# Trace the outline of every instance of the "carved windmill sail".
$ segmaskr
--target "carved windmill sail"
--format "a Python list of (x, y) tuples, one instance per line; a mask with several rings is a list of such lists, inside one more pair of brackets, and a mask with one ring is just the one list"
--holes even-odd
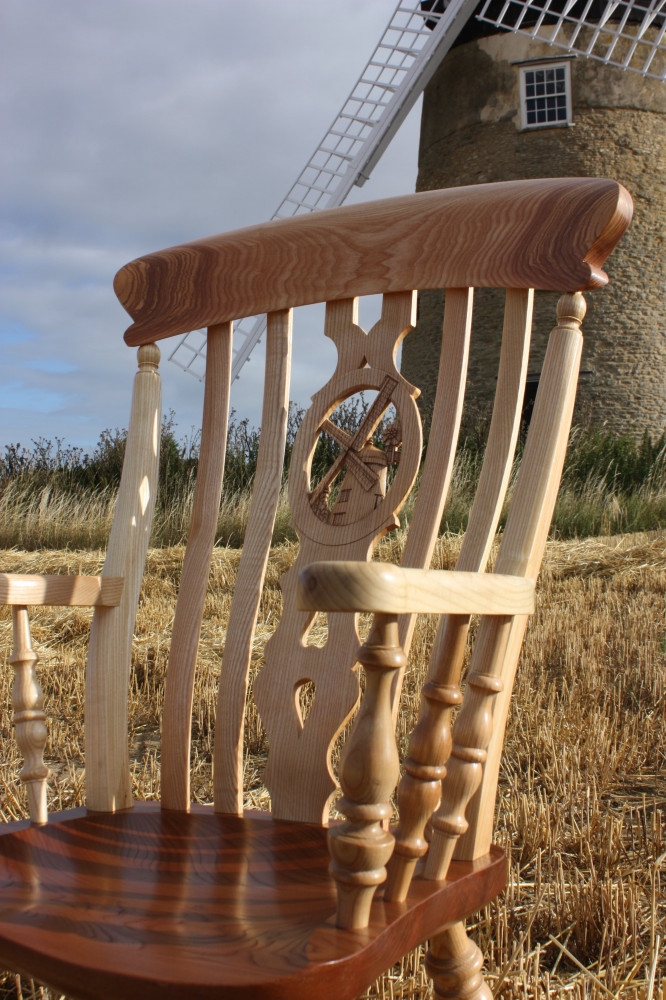
[[(665, 0), (483, 0), (401, 0), (358, 80), (332, 124), (273, 215), (274, 220), (341, 205), (354, 185), (363, 186), (407, 115), (472, 18), (494, 30), (505, 30), (525, 35), (576, 54), (660, 80), (666, 79)], [(232, 376), (235, 380), (265, 331), (264, 316), (244, 319), (236, 325)], [(204, 376), (205, 336), (196, 330), (182, 338), (170, 356), (170, 360), (199, 379)], [(559, 113), (541, 109), (558, 100), (545, 92), (550, 83), (543, 82), (544, 99), (535, 98), (535, 115)]]

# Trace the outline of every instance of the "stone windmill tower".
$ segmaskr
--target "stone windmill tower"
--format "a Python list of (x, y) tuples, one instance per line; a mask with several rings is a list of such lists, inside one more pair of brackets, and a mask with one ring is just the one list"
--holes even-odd
[[(664, 286), (664, 224), (666, 217), (663, 171), (666, 160), (666, 0), (446, 0), (401, 0), (350, 96), (273, 217), (281, 218), (342, 204), (353, 185), (363, 185), (417, 98), (424, 92), (417, 189), (543, 176), (610, 176), (626, 184), (637, 206), (629, 236), (608, 263), (614, 282), (587, 312), (583, 379), (579, 391), (579, 414), (594, 397), (596, 414), (620, 430), (661, 432), (666, 426), (666, 336), (661, 299)], [(420, 298), (418, 335), (404, 341), (402, 371), (424, 388), (422, 403), (426, 417), (431, 403), (425, 358), (439, 357), (442, 298), (426, 291)], [(477, 323), (468, 392), (481, 414), (495, 387), (497, 329)], [(535, 331), (542, 331), (533, 346), (527, 395), (535, 392), (554, 305), (547, 295), (537, 300)], [(235, 330), (234, 378), (263, 334), (265, 319), (245, 320)], [(194, 332), (183, 339), (170, 357), (177, 365), (200, 377), (205, 339)]]
[[(611, 284), (591, 303), (586, 317), (583, 368), (577, 399), (578, 419), (585, 420), (587, 408), (616, 430), (640, 433), (647, 428), (656, 435), (666, 429), (666, 323), (664, 314), (666, 194), (666, 91), (654, 59), (645, 67), (650, 48), (664, 35), (664, 16), (653, 3), (654, 17), (641, 33), (648, 7), (600, 0), (533, 4), (487, 0), (467, 23), (424, 91), (417, 189), (547, 176), (609, 176), (622, 182), (631, 191), (635, 206), (634, 220), (623, 246), (607, 263)], [(497, 314), (495, 309), (480, 309), (469, 366), (470, 392), (481, 414), (490, 402), (497, 366), (497, 331), (482, 319)], [(423, 386), (423, 361), (437, 339), (443, 305), (441, 294), (425, 293), (420, 304), (420, 336), (405, 340), (402, 367), (407, 379), (420, 372)], [(526, 403), (535, 394), (555, 299), (546, 293), (536, 296), (535, 321)], [(622, 63), (629, 58), (640, 72), (624, 72)], [(429, 404), (427, 385), (423, 394), (426, 411)], [(608, 62), (586, 55), (608, 56)]]

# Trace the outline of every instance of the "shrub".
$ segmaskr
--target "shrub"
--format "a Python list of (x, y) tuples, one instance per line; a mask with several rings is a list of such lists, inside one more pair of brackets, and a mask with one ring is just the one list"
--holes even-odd
[[(114, 496), (119, 484), (126, 439), (125, 429), (103, 430), (91, 455), (60, 440), (33, 440), (31, 450), (19, 444), (8, 444), (0, 458), (0, 540), (4, 547), (40, 548), (50, 545), (74, 546), (104, 543)], [(656, 529), (666, 525), (666, 434), (654, 441), (647, 432), (638, 440), (602, 429), (573, 429), (560, 492), (554, 515), (552, 533), (562, 538)], [(186, 539), (197, 470), (199, 434), (179, 441), (175, 435), (173, 411), (162, 422), (160, 463), (153, 545), (174, 545)], [(230, 418), (222, 502), (218, 522), (218, 544), (242, 546), (249, 509), (249, 494), (256, 471), (261, 431), (232, 413)], [(464, 530), (483, 460), (487, 427), (481, 425), (459, 445), (441, 530), (457, 533)], [(337, 426), (352, 435), (369, 409), (361, 394), (343, 402), (332, 415)], [(311, 473), (315, 482), (321, 478), (339, 453), (339, 443), (324, 433), (316, 444)], [(289, 407), (284, 480), (304, 410), (291, 402)], [(276, 542), (295, 537), (289, 523), (286, 493), (283, 489), (274, 537)], [(401, 514), (403, 525), (410, 519), (412, 507), (408, 500)], [(393, 417), (386, 415), (374, 436), (381, 447), (381, 430)]]

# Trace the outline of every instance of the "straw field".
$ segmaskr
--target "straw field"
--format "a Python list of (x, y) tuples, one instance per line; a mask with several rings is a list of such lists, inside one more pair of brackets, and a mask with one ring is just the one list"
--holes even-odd
[[(511, 861), (509, 883), (503, 897), (467, 923), (486, 955), (486, 979), (497, 998), (524, 998), (666, 1000), (666, 616), (666, 533), (657, 532), (568, 542), (550, 541), (540, 583), (538, 608), (529, 628), (517, 682), (500, 780), (496, 839), (508, 849)], [(50, 721), (46, 760), (52, 771), (51, 806), (62, 809), (81, 803), (83, 791), (83, 675), (90, 616), (85, 609), (34, 610), (33, 633)], [(151, 548), (137, 625), (131, 681), (131, 743), (134, 792), (138, 798), (159, 796), (159, 725), (168, 642), (183, 551), (180, 547)], [(203, 802), (210, 799), (210, 767), (216, 678), (240, 551), (215, 548), (203, 628), (194, 712), (194, 795)], [(5, 821), (24, 815), (24, 797), (16, 778), (20, 764), (9, 726), (11, 669), (5, 661), (0, 676), (0, 737), (4, 748), (0, 768), (0, 810)], [(103, 560), (101, 551), (3, 552), (3, 571), (97, 573)], [(295, 545), (287, 541), (273, 548), (252, 667), (261, 667), (262, 649), (280, 611), (279, 577), (293, 557)], [(416, 634), (402, 706), (399, 734), (402, 750), (413, 721), (435, 623), (425, 618)], [(416, 952), (386, 974), (367, 995), (377, 998), (424, 998), (429, 996), (421, 955)], [(250, 714), (246, 731), (246, 802), (254, 807), (268, 805), (260, 777), (266, 746), (259, 719)], [(50, 997), (47, 991), (31, 981), (0, 973), (0, 998)], [(437, 566), (453, 566), (460, 538), (448, 535), (439, 540)], [(11, 645), (9, 617), (5, 608), (0, 616), (0, 636), (5, 657)], [(400, 539), (384, 543), (382, 558), (395, 558)]]

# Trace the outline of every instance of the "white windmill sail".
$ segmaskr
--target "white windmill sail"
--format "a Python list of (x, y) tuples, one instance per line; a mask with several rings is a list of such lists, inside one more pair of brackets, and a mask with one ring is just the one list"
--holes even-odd
[(551, 0), (486, 0), (477, 16), (480, 21), (535, 38), (574, 53), (650, 77), (662, 80), (666, 79), (666, 47), (664, 40), (666, 25), (666, 0)]
[[(424, 12), (420, 0), (403, 0), (397, 6), (374, 52), (338, 115), (272, 217), (278, 219), (341, 205), (354, 185), (362, 186), (464, 25), (472, 15), (479, 0), (450, 0), (438, 5), (446, 9)], [(265, 331), (267, 319), (263, 316), (244, 320), (234, 326), (234, 353), (231, 379), (236, 378)], [(183, 337), (170, 356), (171, 361), (200, 379), (205, 370), (205, 332), (195, 331)]]
[[(398, 129), (475, 10), (479, 20), (502, 29), (523, 33), (569, 51), (663, 80), (665, 76), (666, 46), (664, 41), (666, 0), (484, 0), (402, 0), (397, 6), (373, 54), (340, 111), (272, 218), (278, 219), (341, 205), (354, 185), (363, 185)], [(247, 318), (235, 325), (232, 376), (234, 380), (265, 332), (266, 317)], [(180, 340), (169, 359), (198, 378), (204, 377), (206, 331), (195, 331)]]

